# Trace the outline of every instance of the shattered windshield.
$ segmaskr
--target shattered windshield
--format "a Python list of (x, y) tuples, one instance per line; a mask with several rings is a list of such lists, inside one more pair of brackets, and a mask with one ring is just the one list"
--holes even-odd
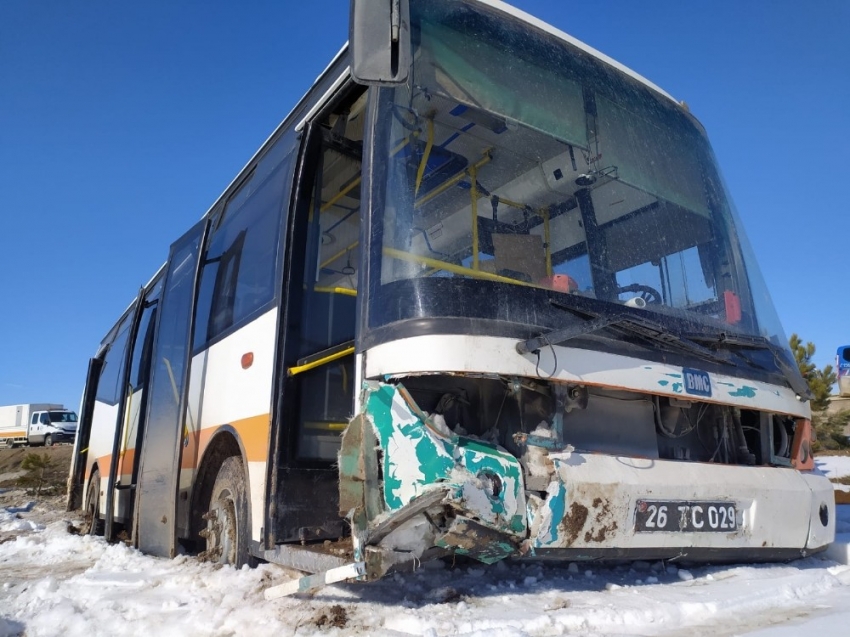
[(764, 337), (784, 348), (787, 342), (727, 197), (710, 148), (699, 125), (683, 107), (575, 47), (495, 11), (459, 2), (411, 3), (415, 61), (407, 86), (380, 92), (379, 119), (387, 130), (379, 137), (381, 215), (372, 215), (372, 292), (369, 322), (374, 327), (408, 317), (459, 316), (542, 324), (534, 309), (555, 296), (564, 304), (581, 297), (639, 309), (661, 319), (685, 321), (693, 331), (735, 332)]

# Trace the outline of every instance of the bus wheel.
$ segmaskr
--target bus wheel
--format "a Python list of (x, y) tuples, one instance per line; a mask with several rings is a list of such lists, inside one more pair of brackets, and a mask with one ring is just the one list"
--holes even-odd
[(250, 535), (248, 525), (248, 506), (244, 472), (240, 456), (231, 456), (224, 460), (219, 470), (214, 483), (209, 511), (203, 516), (207, 522), (207, 527), (201, 534), (206, 540), (205, 558), (221, 564), (229, 564), (239, 568), (246, 564), (254, 565), (254, 561), (250, 553)]
[(82, 534), (93, 535), (103, 535), (103, 521), (99, 519), (100, 506), (99, 502), (100, 488), (100, 480), (99, 473), (96, 469), (92, 474), (90, 480), (84, 508), (84, 522), (81, 530)]

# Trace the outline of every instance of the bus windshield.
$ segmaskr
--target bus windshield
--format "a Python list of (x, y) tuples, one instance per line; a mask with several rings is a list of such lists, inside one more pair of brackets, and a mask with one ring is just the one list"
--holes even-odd
[(786, 351), (787, 341), (734, 212), (702, 128), (685, 108), (640, 82), (559, 38), (470, 2), (411, 2), (414, 62), (407, 85), (379, 92), (379, 127), (374, 210), (371, 222), (369, 328), (377, 328), (408, 318), (463, 317), (546, 327), (551, 303), (637, 308), (665, 324), (704, 334), (734, 333), (760, 337)]

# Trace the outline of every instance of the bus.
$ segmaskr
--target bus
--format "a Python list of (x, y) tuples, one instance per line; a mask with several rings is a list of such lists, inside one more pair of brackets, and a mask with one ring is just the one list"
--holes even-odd
[(837, 350), (835, 367), (837, 375), (838, 393), (840, 397), (850, 397), (850, 346), (840, 346)]
[(813, 471), (809, 397), (704, 131), (689, 109), (645, 78), (553, 27), (497, 0), (354, 0), (348, 43), (198, 223), (172, 244), (165, 265), (144, 284), (90, 359), (69, 486), (68, 507), (84, 512), (87, 531), (126, 539), (145, 553), (168, 557), (183, 551), (236, 567), (264, 560), (311, 573), (295, 589), (348, 578), (369, 580), (438, 557), (458, 554), (488, 564), (507, 558), (550, 560), (655, 559), (698, 561), (782, 561), (822, 551), (835, 537), (835, 509), (831, 484)]

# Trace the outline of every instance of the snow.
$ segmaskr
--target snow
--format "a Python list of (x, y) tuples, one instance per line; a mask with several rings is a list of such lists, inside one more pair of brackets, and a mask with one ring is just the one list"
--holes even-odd
[(850, 456), (840, 456), (819, 455), (815, 456), (815, 469), (818, 470), (831, 479), (850, 476)]
[[(184, 555), (171, 560), (148, 557), (122, 544), (109, 545), (100, 538), (73, 535), (63, 512), (47, 515), (41, 506), (15, 506), (16, 512), (0, 509), (0, 525), (9, 541), (0, 541), (0, 637), (131, 635), (181, 636), (272, 635), (348, 635), (506, 637), (562, 635), (752, 635), (776, 637), (816, 632), (819, 637), (846, 635), (850, 612), (850, 567), (815, 556), (789, 564), (708, 566), (637, 562), (616, 566), (579, 563), (556, 566), (533, 563), (462, 564), (428, 563), (414, 573), (393, 575), (372, 584), (351, 583), (328, 587), (313, 594), (265, 602), (261, 591), (291, 578), (295, 573), (269, 564), (252, 569), (219, 568)], [(850, 529), (850, 506), (841, 506), (839, 524)]]

